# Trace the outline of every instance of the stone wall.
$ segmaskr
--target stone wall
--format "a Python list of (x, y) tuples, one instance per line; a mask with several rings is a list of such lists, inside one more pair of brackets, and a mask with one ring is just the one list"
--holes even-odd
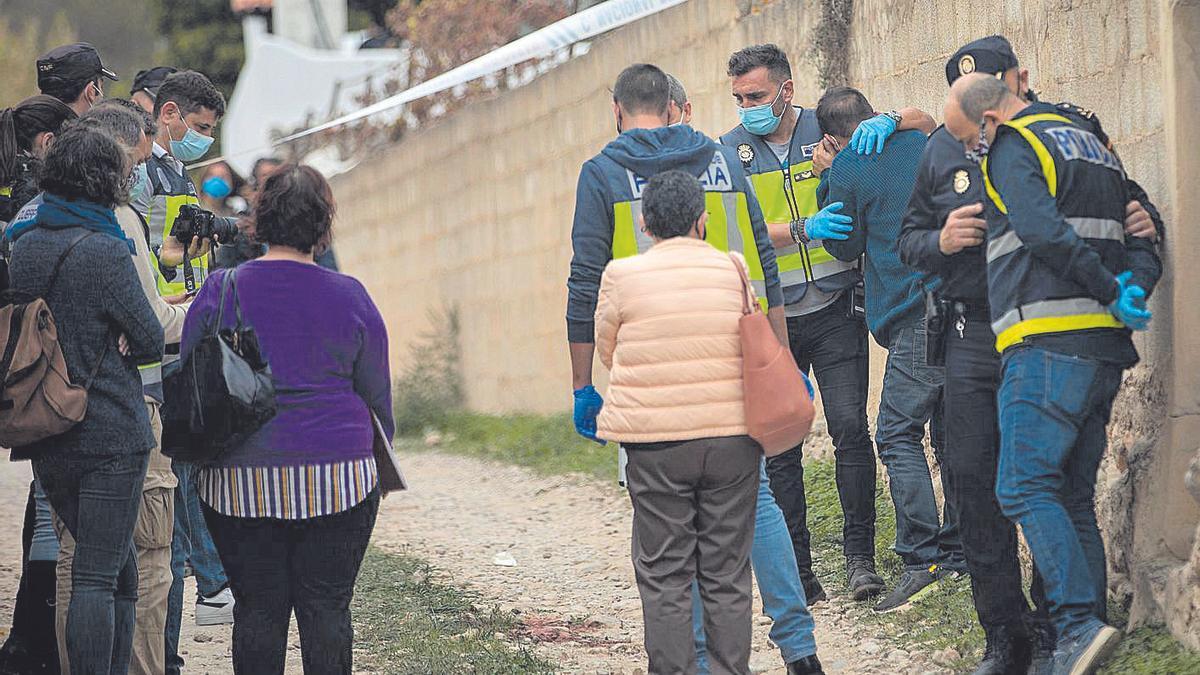
[[(1116, 590), (1132, 595), (1134, 620), (1165, 620), (1195, 648), (1200, 648), (1200, 550), (1192, 551), (1200, 511), (1182, 481), (1200, 438), (1200, 313), (1186, 291), (1197, 288), (1199, 270), (1174, 265), (1177, 253), (1200, 250), (1200, 225), (1176, 215), (1200, 211), (1194, 184), (1200, 168), (1192, 150), (1200, 141), (1193, 127), (1176, 121), (1191, 118), (1200, 99), (1200, 0), (1041, 0), (965, 3), (954, 0), (860, 0), (854, 3), (847, 36), (836, 13), (845, 0), (693, 0), (598, 39), (586, 53), (524, 87), (472, 105), (412, 135), (334, 182), (340, 206), (336, 246), (344, 267), (367, 284), (389, 323), (394, 363), (403, 363), (409, 343), (426, 329), (429, 309), (456, 305), (462, 312), (462, 354), (469, 406), (487, 412), (566, 410), (570, 398), (564, 315), (575, 183), (579, 166), (613, 136), (610, 85), (623, 67), (638, 60), (656, 63), (683, 80), (694, 104), (695, 127), (715, 136), (737, 123), (724, 66), (729, 53), (744, 45), (773, 40), (791, 54), (799, 103), (814, 104), (822, 82), (846, 82), (861, 88), (880, 111), (915, 104), (939, 118), (946, 91), (944, 62), (960, 44), (977, 37), (1000, 32), (1010, 37), (1035, 90), (1047, 100), (1067, 100), (1097, 111), (1131, 175), (1147, 189), (1168, 219), (1167, 277), (1154, 295), (1155, 329), (1137, 338), (1144, 363), (1129, 373), (1111, 428), (1112, 451), (1103, 471), (1101, 509)], [(877, 400), (882, 354), (873, 353), (873, 400)]]

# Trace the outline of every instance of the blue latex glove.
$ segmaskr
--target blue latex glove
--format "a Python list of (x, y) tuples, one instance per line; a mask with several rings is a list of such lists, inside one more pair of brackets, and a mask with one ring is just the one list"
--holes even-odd
[(840, 201), (831, 203), (814, 215), (808, 218), (805, 223), (805, 232), (810, 240), (848, 240), (848, 235), (853, 229), (851, 216), (839, 213), (844, 204)]
[(1109, 306), (1110, 312), (1119, 320), (1129, 328), (1138, 331), (1146, 329), (1151, 318), (1151, 313), (1146, 307), (1144, 289), (1137, 285), (1128, 283), (1132, 277), (1132, 272), (1126, 271), (1116, 277), (1119, 287), (1118, 297)]
[(801, 374), (805, 384), (807, 391), (809, 395), (810, 399), (815, 399), (815, 391), (812, 383), (809, 377), (802, 370)]
[(591, 384), (574, 391), (574, 407), (573, 420), (577, 433), (585, 438), (606, 446), (606, 442), (596, 437), (597, 426), (596, 419), (602, 408), (604, 403), (603, 399)]
[(882, 152), (886, 139), (895, 132), (898, 126), (897, 122), (888, 116), (880, 114), (860, 123), (851, 137), (848, 145), (857, 154), (869, 154)]

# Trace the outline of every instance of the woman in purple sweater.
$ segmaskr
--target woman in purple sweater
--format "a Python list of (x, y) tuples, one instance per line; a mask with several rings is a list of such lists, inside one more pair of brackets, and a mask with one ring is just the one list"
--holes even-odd
[[(245, 322), (254, 327), (275, 380), (278, 414), (238, 448), (200, 473), (199, 490), (207, 522), (234, 593), (233, 666), (238, 675), (283, 674), (290, 616), (294, 609), (299, 627), (305, 674), (351, 674), (353, 636), (349, 609), (354, 585), (378, 511), (377, 469), (372, 454), (374, 413), (389, 436), (393, 433), (387, 337), (384, 322), (364, 287), (356, 279), (314, 265), (313, 251), (328, 246), (334, 206), (330, 187), (321, 175), (309, 166), (285, 166), (267, 180), (256, 204), (257, 240), (270, 245), (267, 255), (237, 267), (236, 290)], [(182, 350), (185, 359), (216, 319), (223, 277), (229, 270), (213, 273), (192, 305), (184, 328)], [(223, 313), (229, 327), (236, 321), (232, 311)]]

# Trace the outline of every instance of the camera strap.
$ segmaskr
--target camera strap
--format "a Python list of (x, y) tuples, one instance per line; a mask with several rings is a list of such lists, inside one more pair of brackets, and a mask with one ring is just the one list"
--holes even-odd
[(187, 295), (196, 293), (196, 282), (195, 275), (192, 264), (192, 259), (189, 255), (188, 247), (185, 245), (183, 260), (183, 267), (184, 283)]

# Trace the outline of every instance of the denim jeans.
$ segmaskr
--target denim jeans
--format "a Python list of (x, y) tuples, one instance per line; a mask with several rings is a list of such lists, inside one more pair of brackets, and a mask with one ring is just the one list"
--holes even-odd
[[(1000, 439), (996, 398), (1000, 383), (1001, 365), (986, 307), (962, 315), (964, 332), (946, 331), (944, 404), (946, 444), (942, 468), (948, 503), (952, 503), (958, 514), (963, 549), (970, 575), (974, 604), (981, 626), (988, 631), (1001, 627), (1020, 626), (1028, 617), (1030, 610), (1023, 588), (1016, 527), (1002, 514), (995, 492)], [(1036, 609), (1032, 620), (1041, 623), (1049, 621), (1044, 589), (1035, 568), (1030, 590)]]
[(184, 600), (184, 580), (185, 564), (190, 560), (200, 595), (210, 596), (219, 592), (229, 583), (204, 519), (196, 486), (196, 466), (181, 462), (173, 462), (173, 469), (178, 479), (178, 486), (175, 491), (174, 526), (171, 566), (173, 579), (168, 599), (165, 646), (168, 675), (179, 675), (184, 663), (178, 652), (178, 647)]
[(1097, 608), (1106, 598), (1106, 575), (1104, 547), (1097, 524), (1094, 505), (1096, 475), (1107, 444), (1106, 427), (1122, 377), (1122, 367), (1029, 346), (1008, 349), (1003, 358), (1003, 378), (998, 397), (1001, 440), (996, 496), (1005, 515), (1021, 526), (1043, 579), (1052, 617), (1061, 643), (1096, 627), (1100, 622)]
[(34, 460), (34, 470), (53, 508), (77, 543), (72, 572), (72, 594), (66, 628), (66, 644), (73, 672), (88, 675), (107, 673), (124, 675), (128, 669), (135, 625), (138, 575), (133, 538), (149, 453), (114, 455), (52, 455)]
[(33, 496), (35, 504), (35, 525), (32, 537), (29, 555), (29, 561), (57, 561), (59, 544), (54, 528), (54, 518), (49, 501), (36, 478), (33, 484)]
[(232, 655), (233, 671), (236, 675), (283, 675), (291, 616), (294, 610), (300, 635), (301, 654), (304, 673), (327, 675), (351, 675), (353, 636), (350, 607), (355, 584), (375, 523), (380, 500), (377, 489), (358, 505), (336, 514), (300, 520), (228, 517), (203, 505), (203, 511), (230, 579), (230, 586), (235, 599)]
[[(773, 619), (769, 638), (780, 648), (784, 663), (790, 663), (816, 653), (813, 619), (808, 609), (804, 591), (798, 576), (789, 533), (781, 511), (775, 501), (764, 466), (760, 471), (760, 482), (755, 517), (755, 526), (751, 555), (751, 566), (763, 600), (764, 612)], [(698, 672), (706, 675), (709, 671), (706, 655), (706, 642), (703, 627), (703, 610), (698, 595), (698, 586), (693, 583), (693, 625), (697, 656)]]
[[(867, 330), (864, 321), (847, 316), (848, 294), (830, 306), (807, 315), (787, 318), (790, 348), (800, 370), (806, 373), (812, 371), (821, 394), (827, 427), (835, 448), (835, 479), (843, 514), (843, 550), (846, 555), (874, 556), (876, 464), (869, 435), (866, 412), (869, 381)], [(810, 534), (807, 525), (801, 446), (768, 460), (767, 469), (775, 499), (783, 513), (792, 538), (794, 553), (802, 574), (811, 573)]]
[(908, 570), (924, 569), (934, 564), (959, 571), (966, 569), (957, 529), (957, 517), (953, 502), (947, 502), (944, 517), (940, 519), (923, 444), (927, 422), (935, 455), (940, 465), (944, 442), (942, 407), (943, 368), (926, 365), (926, 333), (923, 327), (909, 325), (895, 329), (889, 346), (876, 431), (876, 443), (881, 460), (886, 468), (896, 515), (896, 539), (894, 549)]

